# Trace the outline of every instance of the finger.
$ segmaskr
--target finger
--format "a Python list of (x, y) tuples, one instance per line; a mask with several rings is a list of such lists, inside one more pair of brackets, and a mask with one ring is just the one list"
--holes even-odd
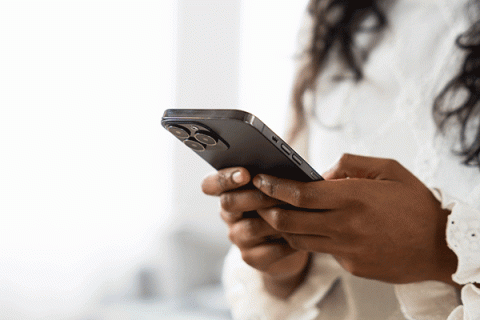
[(242, 219), (256, 218), (260, 218), (260, 217), (256, 211), (240, 212), (230, 212), (222, 209), (220, 212), (220, 215), (223, 221), (227, 223), (229, 226), (234, 223)]
[(283, 233), (289, 233), (307, 235), (333, 236), (339, 228), (337, 226), (338, 222), (335, 221), (335, 217), (327, 212), (309, 212), (293, 210), (287, 210), (276, 207), (272, 208), (264, 209), (256, 211), (275, 231)]
[(280, 200), (299, 208), (320, 209), (325, 210), (338, 208), (344, 206), (346, 202), (351, 201), (357, 190), (355, 190), (356, 186), (350, 181), (346, 180), (337, 180), (308, 182), (308, 183), (278, 178), (264, 174), (260, 174), (254, 177), (253, 182), (254, 186), (270, 197)]
[(273, 228), (267, 223), (263, 219), (259, 218), (243, 219), (236, 223), (230, 226), (228, 235), (231, 242), (235, 244), (240, 248), (248, 248), (259, 245), (266, 242), (273, 242), (281, 239), (281, 234)]
[(270, 197), (266, 195), (262, 192), (257, 189), (252, 189), (250, 190), (241, 190), (229, 192), (222, 193), (220, 197), (220, 203), (222, 208), (227, 211), (232, 212), (246, 212), (271, 207), (277, 205), (282, 204), (282, 202), (276, 199)]
[(242, 259), (249, 265), (257, 269), (265, 272), (270, 270), (275, 263), (283, 259), (296, 252), (298, 252), (295, 249), (291, 248), (285, 240), (275, 242), (271, 243), (265, 243), (261, 245), (247, 249), (241, 250), (242, 254)]
[(223, 221), (228, 225), (230, 226), (232, 224), (242, 219), (244, 213), (242, 212), (233, 212), (227, 211), (222, 209), (221, 211), (220, 209), (220, 216)]
[(288, 242), (289, 246), (297, 250), (300, 250), (312, 252), (325, 253), (336, 255), (343, 253), (346, 249), (342, 245), (337, 242), (329, 237), (310, 235), (287, 234), (283, 234), (283, 238)]
[(216, 172), (205, 177), (202, 183), (202, 190), (205, 194), (217, 196), (224, 192), (238, 188), (243, 186), (249, 183), (250, 179), (250, 174), (245, 168), (237, 167), (220, 170)]
[(323, 175), (326, 180), (352, 178), (359, 178), (383, 180), (400, 180), (405, 178), (407, 170), (400, 165), (397, 161), (390, 159), (370, 157), (361, 156), (349, 154), (344, 154), (334, 166)]

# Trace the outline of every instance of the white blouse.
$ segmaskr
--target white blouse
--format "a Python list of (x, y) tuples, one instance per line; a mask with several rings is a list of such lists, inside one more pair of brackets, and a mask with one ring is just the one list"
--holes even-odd
[[(334, 58), (320, 78), (315, 96), (306, 98), (310, 114), (308, 127), (303, 136), (307, 142), (310, 162), (320, 172), (328, 169), (345, 153), (396, 159), (426, 184), (441, 202), (443, 207), (451, 210), (446, 232), (447, 242), (459, 259), (458, 269), (453, 276), (454, 281), (464, 286), (460, 293), (450, 286), (434, 281), (393, 286), (398, 302), (388, 301), (385, 285), (365, 280), (359, 290), (359, 280), (349, 276), (329, 255), (315, 254), (313, 266), (305, 283), (285, 302), (266, 294), (259, 272), (244, 263), (237, 248), (233, 247), (226, 259), (224, 270), (224, 282), (228, 299), (235, 319), (386, 319), (390, 313), (390, 319), (406, 319), (429, 320), (442, 319), (455, 320), (480, 319), (480, 289), (470, 283), (480, 283), (480, 173), (477, 167), (468, 167), (461, 164), (461, 159), (451, 152), (457, 136), (453, 131), (445, 137), (438, 134), (432, 116), (433, 100), (444, 86), (459, 70), (466, 54), (454, 45), (456, 37), (467, 29), (472, 22), (467, 19), (466, 0), (398, 0), (389, 11), (389, 25), (379, 40), (368, 34), (360, 34), (357, 39), (366, 46), (377, 40), (381, 41), (371, 52), (363, 68), (365, 78), (357, 84), (353, 80), (331, 81), (342, 70)], [(385, 310), (377, 311), (365, 310), (365, 292), (372, 292), (372, 299), (384, 299)]]

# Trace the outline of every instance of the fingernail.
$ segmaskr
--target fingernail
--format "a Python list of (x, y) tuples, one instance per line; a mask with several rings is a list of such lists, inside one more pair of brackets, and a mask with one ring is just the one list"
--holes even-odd
[(232, 180), (236, 183), (242, 183), (244, 180), (244, 178), (240, 171), (235, 171), (232, 175)]

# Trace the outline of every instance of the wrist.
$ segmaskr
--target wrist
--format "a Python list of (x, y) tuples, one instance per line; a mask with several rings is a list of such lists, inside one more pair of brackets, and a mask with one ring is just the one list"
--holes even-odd
[(446, 248), (445, 252), (442, 256), (440, 263), (441, 269), (436, 280), (443, 282), (452, 286), (460, 290), (463, 286), (453, 281), (452, 275), (454, 274), (457, 268), (458, 263), (458, 259), (456, 255), (453, 251), (448, 248)]
[(461, 285), (453, 281), (452, 276), (457, 269), (458, 265), (458, 258), (454, 251), (449, 248), (446, 237), (444, 231), (447, 227), (448, 217), (452, 212), (449, 210), (443, 209), (441, 215), (441, 222), (440, 224), (441, 228), (438, 234), (437, 243), (439, 244), (436, 262), (436, 274), (433, 276), (434, 280), (440, 281), (455, 287), (460, 290), (462, 287)]

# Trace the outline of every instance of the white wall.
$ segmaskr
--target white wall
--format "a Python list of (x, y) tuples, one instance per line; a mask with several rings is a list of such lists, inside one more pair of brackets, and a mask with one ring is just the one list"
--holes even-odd
[(239, 107), (253, 113), (257, 116), (279, 135), (284, 134), (287, 110), (290, 103), (291, 89), (295, 72), (295, 62), (294, 55), (298, 50), (298, 35), (308, 0), (292, 1), (264, 0), (242, 0), (242, 9), (240, 68), (240, 94)]
[(160, 120), (163, 109), (173, 105), (175, 18), (176, 0), (148, 1), (33, 1), (14, 0), (0, 2), (0, 319), (67, 319), (77, 317), (100, 297), (115, 294), (134, 294), (124, 285), (134, 280), (134, 269), (158, 253), (158, 234), (168, 217), (171, 205), (171, 145), (169, 139), (164, 140)]
[[(178, 23), (176, 98), (175, 103), (176, 108), (200, 108), (207, 109), (238, 108), (239, 76), (240, 26), (240, 0), (179, 0)], [(215, 199), (206, 197), (192, 198), (192, 195), (200, 195), (200, 182), (204, 175), (214, 170), (194, 153), (179, 142), (175, 141), (175, 170), (174, 209), (176, 213), (175, 224), (180, 225), (185, 224), (207, 226), (211, 223), (217, 225), (219, 221), (216, 206), (213, 213), (209, 210)]]
[[(238, 107), (240, 28), (240, 0), (179, 0), (175, 108), (214, 108), (221, 109)], [(177, 296), (183, 294), (193, 286), (218, 280), (221, 264), (221, 255), (229, 245), (224, 225), (219, 217), (217, 199), (205, 196), (201, 191), (200, 184), (204, 176), (214, 170), (197, 155), (175, 139), (174, 146), (174, 169), (173, 214), (169, 223), (169, 233), (163, 242), (164, 250), (170, 252), (162, 262), (164, 267), (162, 281), (166, 296)]]

